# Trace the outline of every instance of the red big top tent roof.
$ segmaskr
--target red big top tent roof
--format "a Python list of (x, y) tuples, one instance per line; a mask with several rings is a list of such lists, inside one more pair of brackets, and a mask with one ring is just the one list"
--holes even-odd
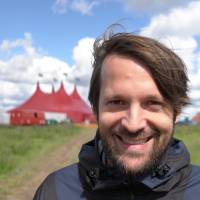
[(71, 95), (68, 95), (65, 90), (62, 82), (59, 90), (55, 92), (53, 88), (51, 93), (46, 93), (41, 90), (39, 83), (37, 83), (37, 86), (35, 91), (31, 97), (29, 99), (19, 106), (9, 111), (11, 113), (15, 111), (39, 112), (51, 112), (62, 113), (66, 113), (70, 120), (74, 122), (82, 122), (87, 119), (91, 118), (92, 114), (92, 110), (91, 109), (82, 99), (78, 93), (75, 85), (74, 90)]

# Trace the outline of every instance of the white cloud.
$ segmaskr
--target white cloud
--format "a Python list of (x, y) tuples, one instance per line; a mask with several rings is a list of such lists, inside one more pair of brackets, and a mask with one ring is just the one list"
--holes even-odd
[(66, 13), (68, 7), (69, 1), (67, 0), (56, 0), (53, 5), (52, 8), (53, 12), (55, 13), (62, 14)]
[(172, 9), (170, 13), (166, 15), (162, 14), (159, 15), (152, 18), (149, 25), (143, 29), (143, 34), (148, 35), (153, 35), (159, 37), (163, 35), (177, 35), (185, 37), (190, 36), (194, 36), (200, 34), (200, 26), (197, 25), (200, 23), (200, 11), (199, 13), (200, 5), (200, 1), (196, 1), (188, 4), (188, 6), (183, 8), (176, 8)]
[(56, 13), (60, 14), (64, 14), (66, 13), (68, 9), (70, 9), (74, 11), (78, 12), (84, 15), (91, 15), (92, 13), (92, 9), (96, 6), (100, 4), (100, 1), (94, 0), (70, 0), (72, 1), (66, 0), (56, 0), (53, 5), (52, 8), (53, 12)]
[(188, 1), (188, 0), (153, 0), (121, 0), (126, 10), (131, 11), (138, 12), (136, 13), (143, 12), (162, 12), (166, 10), (168, 10), (174, 7), (181, 6), (185, 5)]
[(93, 48), (94, 38), (92, 38), (86, 37), (88, 38), (84, 38), (80, 40), (79, 40), (78, 44), (74, 47), (73, 52), (73, 57), (75, 65), (76, 66), (78, 71), (79, 71), (78, 74), (84, 74), (91, 70), (92, 56)]
[(92, 71), (92, 56), (93, 48), (94, 38), (89, 38), (87, 37), (80, 40), (79, 40), (78, 44), (74, 47), (73, 52), (73, 56), (74, 64), (73, 68), (74, 68), (73, 72), (73, 76), (68, 78), (74, 81), (73, 79), (77, 79), (77, 85), (79, 85), (79, 89), (78, 87), (80, 93), (85, 100), (87, 100), (89, 85), (91, 75)]
[(24, 96), (25, 97), (31, 94), (29, 93), (34, 91), (32, 85), (28, 85), (20, 83), (18, 83), (7, 81), (1, 80), (0, 82), (1, 86), (0, 95), (0, 101), (1, 109), (5, 109), (6, 110), (13, 107), (13, 105), (17, 105), (24, 100)]
[[(190, 0), (139, 0), (55, 0), (54, 5), (53, 3), (52, 9), (54, 13), (63, 14), (64, 14), (70, 9), (79, 12), (84, 15), (90, 15), (95, 6), (97, 6), (103, 3), (108, 3), (112, 2), (117, 3), (121, 3), (125, 9), (126, 10), (130, 12), (134, 11), (134, 13), (142, 13), (146, 12), (155, 13), (167, 11), (175, 7), (181, 7), (186, 5)], [(193, 0), (194, 2), (199, 0)]]
[(193, 89), (190, 94), (190, 97), (195, 101), (199, 100), (200, 98), (200, 93), (198, 89)]
[(12, 50), (12, 49), (19, 48), (19, 47), (23, 49), (28, 55), (32, 55), (36, 53), (34, 48), (32, 46), (32, 38), (31, 34), (27, 32), (28, 33), (24, 33), (24, 37), (23, 39), (19, 39), (12, 41), (7, 40), (3, 40), (1, 44), (0, 45), (0, 53), (5, 53)]
[(96, 6), (100, 4), (99, 3), (98, 1), (91, 0), (93, 1), (81, 0), (74, 0), (71, 5), (71, 8), (74, 10), (79, 12), (84, 15), (90, 15), (92, 13), (92, 9)]
[(42, 74), (42, 78), (43, 82), (48, 82), (46, 83), (52, 82), (53, 79), (56, 79), (60, 81), (65, 81), (65, 74), (71, 73), (70, 72), (70, 66), (66, 63), (56, 58), (51, 57), (47, 56), (43, 56), (41, 57), (35, 58), (33, 64), (34, 67), (29, 69), (29, 73), (31, 74), (35, 73), (35, 77), (38, 77), (38, 74)]

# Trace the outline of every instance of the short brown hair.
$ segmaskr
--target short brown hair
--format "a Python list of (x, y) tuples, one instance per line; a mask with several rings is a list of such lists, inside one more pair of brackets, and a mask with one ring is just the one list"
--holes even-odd
[(188, 82), (187, 71), (184, 62), (171, 50), (159, 42), (151, 38), (141, 36), (130, 33), (118, 33), (116, 34), (111, 34), (107, 38), (104, 36), (96, 40), (94, 44), (94, 54), (93, 71), (90, 83), (89, 97), (88, 97), (94, 112), (98, 116), (99, 97), (100, 93), (101, 85), (101, 72), (102, 64), (106, 56), (113, 54), (116, 54), (121, 56), (125, 56), (132, 59), (135, 59), (144, 65), (144, 66), (151, 74), (159, 90), (163, 97), (167, 99), (172, 106), (174, 110), (174, 116), (180, 113), (182, 109), (185, 105), (189, 104), (188, 89)]

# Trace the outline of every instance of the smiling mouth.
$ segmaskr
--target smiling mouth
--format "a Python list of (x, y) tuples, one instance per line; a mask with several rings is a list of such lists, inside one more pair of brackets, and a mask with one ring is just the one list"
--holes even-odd
[(114, 135), (122, 142), (125, 144), (130, 145), (140, 145), (144, 144), (150, 140), (150, 138), (151, 140), (153, 136), (149, 136), (144, 138), (136, 138), (136, 139), (128, 137), (124, 137), (120, 135), (116, 135), (118, 134)]

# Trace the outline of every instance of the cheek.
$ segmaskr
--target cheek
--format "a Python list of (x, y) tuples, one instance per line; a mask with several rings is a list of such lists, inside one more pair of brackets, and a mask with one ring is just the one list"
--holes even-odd
[(149, 116), (149, 123), (153, 126), (155, 127), (163, 133), (167, 133), (172, 132), (173, 128), (173, 115), (169, 113), (170, 114), (162, 113), (157, 113), (155, 114), (151, 114), (153, 115)]
[(99, 114), (99, 117), (98, 122), (99, 128), (106, 129), (107, 129), (111, 128), (121, 120), (121, 114), (117, 113), (116, 113), (103, 112)]

